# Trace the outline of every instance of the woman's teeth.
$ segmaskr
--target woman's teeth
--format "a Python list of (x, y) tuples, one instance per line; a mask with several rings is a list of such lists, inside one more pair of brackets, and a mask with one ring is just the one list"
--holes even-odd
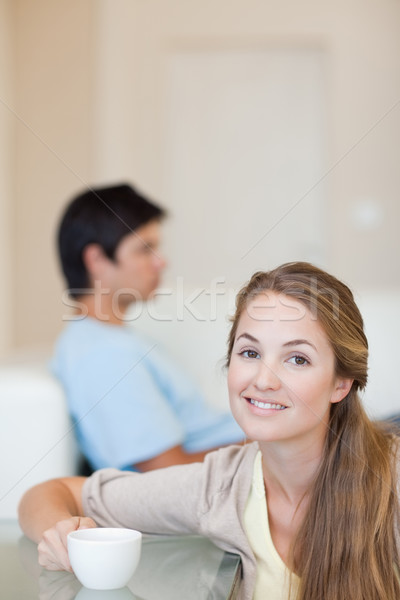
[(250, 403), (259, 408), (266, 409), (271, 409), (282, 410), (286, 408), (287, 407), (279, 404), (273, 404), (273, 403), (257, 401), (250, 398)]

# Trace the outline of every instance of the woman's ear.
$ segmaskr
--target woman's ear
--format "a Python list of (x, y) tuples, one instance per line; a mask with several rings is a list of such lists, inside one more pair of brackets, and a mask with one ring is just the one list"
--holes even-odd
[(351, 389), (354, 379), (337, 377), (335, 386), (331, 398), (331, 403), (337, 403), (344, 399), (347, 396)]

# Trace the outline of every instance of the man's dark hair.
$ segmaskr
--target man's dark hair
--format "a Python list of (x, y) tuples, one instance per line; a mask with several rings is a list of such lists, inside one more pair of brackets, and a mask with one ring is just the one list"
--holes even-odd
[(71, 296), (75, 297), (80, 295), (76, 290), (89, 287), (89, 279), (83, 260), (83, 251), (86, 246), (93, 243), (99, 244), (110, 259), (114, 259), (116, 249), (123, 237), (130, 234), (138, 228), (155, 219), (160, 219), (165, 215), (165, 211), (140, 194), (131, 186), (127, 184), (122, 184), (108, 187), (91, 189), (75, 197), (68, 206), (60, 222), (58, 233), (58, 248), (62, 269), (67, 281)]

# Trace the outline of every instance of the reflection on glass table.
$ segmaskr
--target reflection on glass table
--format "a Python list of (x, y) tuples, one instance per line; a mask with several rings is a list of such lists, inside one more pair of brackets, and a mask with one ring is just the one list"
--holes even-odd
[(167, 537), (152, 536), (143, 538), (142, 556), (138, 567), (128, 586), (119, 590), (105, 591), (90, 590), (82, 587), (74, 575), (66, 572), (55, 572), (44, 570), (38, 565), (36, 545), (23, 536), (16, 522), (0, 521), (0, 565), (1, 597), (10, 600), (137, 600), (174, 600), (178, 597), (187, 600), (227, 600), (236, 598), (241, 569), (239, 556), (223, 552), (207, 539), (195, 536)]

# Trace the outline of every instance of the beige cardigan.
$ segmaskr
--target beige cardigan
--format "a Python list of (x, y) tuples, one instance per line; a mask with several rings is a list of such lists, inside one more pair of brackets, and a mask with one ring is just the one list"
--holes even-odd
[(134, 528), (146, 533), (169, 534), (197, 534), (207, 537), (224, 550), (239, 554), (242, 560), (243, 574), (239, 595), (240, 600), (250, 600), (253, 595), (256, 571), (256, 562), (244, 531), (243, 516), (252, 481), (254, 459), (259, 448), (257, 442), (244, 446), (231, 446), (208, 454), (203, 463), (175, 466), (142, 474), (108, 469), (97, 471), (85, 482), (83, 490), (83, 504), (85, 515), (92, 517), (99, 526), (114, 526)]

